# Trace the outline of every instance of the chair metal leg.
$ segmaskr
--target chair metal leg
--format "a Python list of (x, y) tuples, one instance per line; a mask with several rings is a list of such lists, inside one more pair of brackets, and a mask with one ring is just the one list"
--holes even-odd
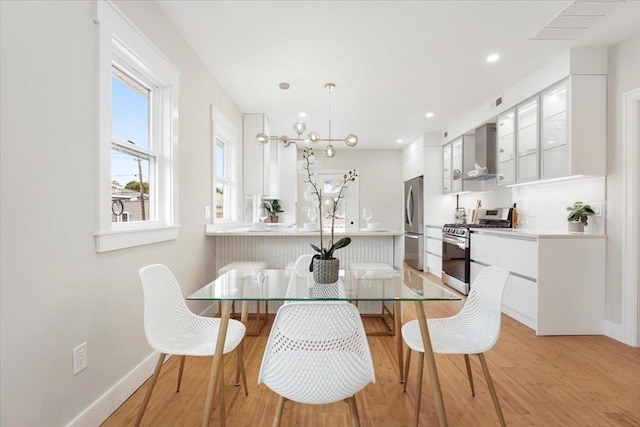
[(225, 403), (224, 398), (224, 370), (223, 366), (220, 367), (219, 381), (219, 385), (220, 417), (220, 423), (221, 427), (225, 427), (226, 423)]
[(470, 363), (469, 356), (468, 354), (464, 354), (464, 358), (468, 377), (471, 389), (472, 395), (473, 396), (475, 396), (474, 386), (471, 368)]
[(358, 427), (360, 426), (359, 419), (359, 415), (355, 396), (356, 395), (352, 396), (347, 399), (347, 403), (349, 404), (349, 408), (351, 416), (352, 423), (352, 427)]
[(276, 410), (276, 414), (273, 423), (273, 427), (279, 427), (282, 416), (282, 414), (284, 406), (286, 399), (284, 396), (279, 395), (278, 404)]
[(415, 421), (414, 423), (415, 427), (419, 426), (419, 417), (421, 402), (421, 395), (423, 379), (423, 374), (425, 354), (418, 352), (419, 357), (418, 358), (418, 371), (417, 390), (416, 394), (415, 415)]
[(243, 342), (241, 342), (238, 346), (236, 352), (237, 357), (236, 366), (236, 371), (234, 385), (236, 387), (240, 386), (240, 377), (243, 363), (241, 354), (242, 354), (241, 348), (243, 344)]
[(182, 355), (184, 356), (180, 356), (180, 362), (178, 376), (177, 387), (176, 392), (177, 394), (180, 390), (180, 387), (182, 378), (185, 361), (186, 356)]
[(404, 381), (403, 392), (406, 392), (407, 384), (408, 380), (408, 376), (410, 365), (412, 351), (411, 348), (407, 347), (407, 351), (405, 364), (404, 373)]
[(236, 351), (237, 353), (237, 361), (236, 378), (236, 382), (235, 386), (239, 386), (238, 381), (238, 376), (241, 375), (241, 377), (246, 397), (248, 396), (248, 392), (246, 374), (244, 363), (243, 348), (244, 342), (245, 341), (241, 342)]
[(141, 408), (135, 423), (135, 427), (139, 426), (145, 411), (148, 404), (153, 390), (157, 381), (164, 359), (166, 355), (163, 353), (161, 353), (158, 360), (156, 367), (153, 374), (151, 378), (151, 382), (148, 389)]
[(502, 412), (496, 392), (490, 375), (488, 366), (484, 357), (483, 353), (478, 354), (483, 370), (486, 380), (493, 402), (495, 409), (502, 427), (506, 427), (506, 423)]

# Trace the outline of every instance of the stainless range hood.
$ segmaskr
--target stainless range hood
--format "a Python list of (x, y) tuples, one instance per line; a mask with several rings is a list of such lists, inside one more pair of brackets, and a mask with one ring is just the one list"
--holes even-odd
[(461, 177), (464, 180), (482, 180), (491, 179), (496, 177), (496, 124), (488, 123), (476, 129), (475, 134), (475, 163), (471, 169), (465, 170)]

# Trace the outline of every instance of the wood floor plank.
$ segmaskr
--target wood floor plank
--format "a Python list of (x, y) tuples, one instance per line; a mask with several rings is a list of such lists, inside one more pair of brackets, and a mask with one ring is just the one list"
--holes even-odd
[[(516, 427), (536, 426), (543, 427), (640, 427), (640, 349), (630, 347), (604, 336), (582, 336), (538, 337), (532, 330), (503, 314), (502, 330), (499, 341), (486, 357), (507, 424)], [(369, 336), (377, 382), (368, 386), (356, 396), (362, 427), (413, 426), (413, 410), (415, 402), (417, 355), (413, 355), (407, 392), (403, 393), (398, 377), (394, 336)], [(141, 426), (200, 426), (211, 358), (187, 358), (180, 393), (175, 392), (177, 378), (178, 358), (173, 357), (164, 365)], [(245, 396), (241, 387), (234, 387), (235, 369), (235, 353), (225, 359), (224, 367), (226, 408), (229, 426), (271, 426), (278, 397), (263, 385), (257, 385), (257, 378), (267, 338), (273, 319), (272, 314), (260, 337), (245, 337), (245, 361), (250, 396)], [(478, 427), (499, 425), (477, 356), (470, 358), (477, 396), (471, 397), (463, 356), (435, 355), (437, 363), (449, 425), (453, 427)], [(348, 406), (344, 401), (329, 405), (306, 405), (286, 402), (281, 426), (346, 427), (351, 425)], [(104, 427), (133, 425), (147, 387), (147, 382), (103, 423)], [(422, 398), (420, 426), (436, 426), (437, 420), (431, 391), (425, 374)], [(451, 315), (460, 309), (463, 302), (425, 302), (426, 317), (441, 317)], [(403, 322), (416, 318), (412, 303), (403, 305)], [(376, 318), (365, 319), (367, 330), (380, 330), (380, 324)], [(212, 415), (212, 426), (219, 425), (219, 409), (216, 405)]]

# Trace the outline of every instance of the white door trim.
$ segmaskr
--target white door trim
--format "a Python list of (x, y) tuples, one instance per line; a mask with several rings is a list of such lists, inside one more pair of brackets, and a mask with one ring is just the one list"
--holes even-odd
[(624, 216), (622, 242), (622, 284), (621, 289), (623, 342), (636, 347), (640, 346), (640, 329), (638, 325), (640, 307), (638, 273), (638, 240), (640, 236), (640, 229), (637, 222), (639, 203), (638, 192), (640, 188), (638, 168), (640, 166), (638, 158), (640, 154), (638, 148), (640, 136), (640, 87), (623, 95), (622, 116), (622, 172), (623, 210)]

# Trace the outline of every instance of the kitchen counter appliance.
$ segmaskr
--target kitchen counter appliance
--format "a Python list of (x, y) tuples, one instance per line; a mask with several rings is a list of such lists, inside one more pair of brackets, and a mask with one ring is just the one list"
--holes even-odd
[(478, 209), (478, 223), (472, 224), (444, 224), (442, 232), (442, 279), (444, 283), (452, 287), (462, 293), (468, 295), (470, 287), (470, 233), (472, 228), (511, 228), (512, 208), (499, 208), (495, 209)]

